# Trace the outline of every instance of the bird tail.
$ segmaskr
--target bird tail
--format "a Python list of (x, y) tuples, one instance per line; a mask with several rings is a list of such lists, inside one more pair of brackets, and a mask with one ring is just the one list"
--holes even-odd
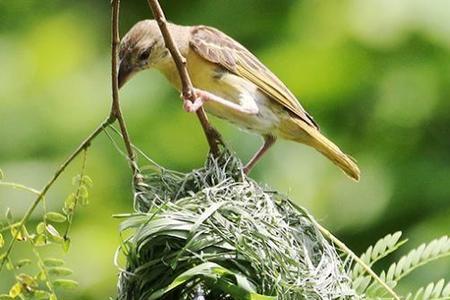
[(317, 129), (312, 127), (301, 120), (295, 119), (296, 125), (300, 126), (303, 132), (303, 134), (294, 139), (295, 141), (306, 144), (314, 148), (321, 153), (330, 160), (336, 165), (350, 177), (356, 181), (359, 181), (360, 177), (360, 171), (355, 161), (350, 157), (345, 154), (332, 142), (323, 135)]

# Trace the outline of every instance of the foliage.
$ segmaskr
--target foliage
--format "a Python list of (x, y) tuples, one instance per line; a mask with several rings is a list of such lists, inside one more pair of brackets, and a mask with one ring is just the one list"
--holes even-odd
[(335, 249), (324, 238), (314, 224), (306, 211), (299, 210), (284, 196), (270, 189), (261, 187), (255, 182), (241, 173), (241, 162), (234, 156), (225, 154), (218, 160), (210, 158), (205, 167), (187, 174), (164, 170), (159, 173), (148, 173), (143, 184), (136, 186), (136, 202), (139, 212), (129, 216), (121, 225), (121, 232), (133, 229), (132, 235), (126, 238), (120, 250), (127, 257), (127, 268), (121, 272), (119, 299), (165, 299), (174, 293), (181, 299), (190, 299), (190, 294), (200, 286), (208, 299), (228, 299), (230, 294), (234, 299), (324, 299), (350, 298), (355, 294), (350, 287), (350, 279)]
[[(450, 125), (450, 46), (448, 1), (311, 1), (273, 0), (181, 1), (163, 1), (169, 19), (175, 23), (212, 25), (231, 35), (250, 49), (281, 78), (320, 124), (323, 132), (359, 161), (363, 174), (362, 181), (357, 185), (346, 182), (339, 172), (306, 147), (286, 142), (278, 142), (252, 173), (253, 178), (287, 194), (308, 210), (357, 253), (362, 253), (375, 239), (388, 233), (402, 230), (414, 245), (448, 233), (450, 226), (450, 169), (448, 129)], [(40, 1), (24, 0), (19, 1), (0, 1), (0, 167), (12, 181), (38, 187), (49, 177), (49, 173), (86, 133), (101, 120), (109, 107), (110, 1), (69, 0)], [(78, 212), (70, 232), (74, 241), (64, 259), (75, 271), (73, 277), (80, 282), (80, 288), (67, 294), (67, 299), (99, 300), (115, 294), (116, 270), (110, 262), (117, 243), (117, 221), (109, 217), (113, 214), (130, 210), (131, 195), (126, 163), (121, 161), (106, 139), (99, 138), (90, 152), (89, 173), (97, 185), (90, 193), (90, 208)], [(162, 165), (185, 172), (202, 165), (207, 148), (195, 118), (183, 112), (178, 95), (156, 71), (139, 74), (121, 93), (127, 120), (134, 141)], [(444, 278), (448, 281), (449, 260), (442, 260), (429, 267), (421, 268), (402, 279), (396, 289), (404, 295), (429, 281)], [(257, 138), (211, 118), (241, 158), (248, 158), (261, 143)], [(0, 187), (0, 222), (6, 225), (5, 212), (8, 206), (17, 218), (25, 213), (27, 196), (19, 192)], [(121, 33), (126, 32), (137, 20), (151, 17), (146, 1), (122, 1)], [(76, 189), (63, 179), (49, 197), (49, 210), (62, 213), (57, 205)], [(5, 270), (0, 275), (0, 291), (8, 291), (14, 278)], [(29, 242), (18, 242), (16, 256), (34, 259), (26, 251)], [(376, 263), (375, 270), (387, 270), (393, 258), (388, 257)], [(46, 256), (59, 258), (61, 247), (45, 249)], [(42, 213), (30, 217), (30, 229), (42, 221)], [(79, 169), (67, 170), (67, 179), (75, 176)], [(9, 230), (2, 233), (8, 246)], [(89, 244), (89, 256), (84, 253)]]
[[(146, 173), (145, 182), (136, 186), (135, 198), (136, 214), (119, 216), (127, 219), (121, 223), (121, 230), (125, 238), (120, 250), (127, 260), (127, 267), (121, 271), (118, 299), (190, 299), (199, 291), (209, 299), (271, 299), (343, 299), (347, 298), (376, 299), (390, 299), (391, 295), (370, 275), (366, 273), (366, 268), (351, 258), (350, 254), (333, 248), (319, 232), (320, 228), (306, 211), (292, 204), (289, 199), (275, 191), (261, 187), (239, 172), (240, 162), (232, 156), (225, 155), (220, 160), (210, 159), (205, 167), (187, 174), (166, 170), (158, 166), (159, 170)], [(412, 250), (380, 274), (381, 280), (394, 288), (403, 277), (419, 267), (437, 259), (450, 255), (450, 239), (446, 236)], [(372, 266), (402, 246), (407, 241), (401, 240), (401, 231), (386, 236), (367, 249), (360, 257), (365, 266)], [(423, 299), (447, 299), (448, 288), (443, 280), (405, 296), (409, 299), (416, 297)], [(338, 250), (346, 260), (342, 262), (337, 255)]]
[[(380, 274), (380, 278), (390, 286), (393, 287), (397, 286), (401, 279), (413, 271), (422, 266), (433, 261), (450, 255), (450, 239), (446, 236), (433, 240), (427, 244), (422, 244), (405, 255), (401, 257), (398, 261), (390, 265), (388, 269)], [(371, 266), (381, 259), (392, 253), (405, 243), (405, 241), (399, 241), (402, 233), (397, 231), (394, 235), (390, 234), (378, 241), (374, 246), (370, 246), (361, 258), (365, 263)], [(385, 298), (387, 296), (385, 291), (378, 282), (374, 281), (370, 276), (366, 275), (359, 265), (355, 265), (351, 271), (353, 283), (353, 287), (360, 295), (364, 295), (369, 299)], [(415, 293), (409, 293), (405, 296), (408, 299), (444, 299), (448, 299), (450, 291), (450, 286), (444, 288), (445, 280), (440, 280), (435, 285), (432, 281), (425, 288), (421, 288)]]
[(446, 280), (442, 279), (435, 283), (431, 282), (426, 287), (422, 287), (417, 290), (417, 292), (413, 293), (409, 293), (406, 298), (406, 300), (430, 299), (450, 299), (450, 283), (445, 284), (445, 281)]
[[(16, 222), (11, 210), (7, 209), (5, 217), (7, 224), (0, 224), (0, 273), (4, 267), (14, 275), (16, 281), (9, 290), (8, 294), (0, 294), (0, 299), (42, 299), (57, 300), (56, 288), (73, 289), (79, 285), (75, 280), (62, 278), (73, 274), (73, 270), (64, 266), (64, 260), (53, 258), (45, 258), (41, 256), (42, 248), (49, 248), (53, 245), (60, 245), (65, 252), (69, 251), (70, 243), (70, 230), (75, 210), (78, 205), (88, 205), (88, 190), (92, 185), (92, 181), (85, 173), (87, 152), (84, 151), (81, 173), (72, 179), (76, 191), (68, 196), (64, 203), (63, 212), (48, 211), (46, 200), (42, 197), (42, 204), (43, 212), (40, 220), (34, 229), (30, 229), (29, 222), (30, 213), (26, 215)], [(12, 248), (16, 241), (21, 242), (28, 242), (35, 259), (29, 258), (13, 259)], [(0, 185), (27, 190), (41, 197), (41, 193), (31, 188), (18, 184), (0, 181)], [(5, 243), (4, 231), (9, 233), (8, 242), (8, 247), (4, 249)], [(65, 233), (61, 234), (57, 228), (65, 227)], [(30, 208), (34, 207), (36, 201)]]
[[(329, 232), (317, 223), (310, 214), (283, 195), (267, 187), (262, 187), (242, 173), (241, 161), (225, 149), (218, 159), (209, 157), (205, 167), (186, 174), (162, 168), (149, 159), (153, 165), (143, 174), (143, 181), (134, 181), (136, 214), (118, 216), (127, 219), (120, 224), (123, 241), (120, 251), (126, 258), (126, 268), (120, 272), (118, 299), (190, 299), (196, 295), (203, 295), (211, 299), (258, 299), (262, 300), (281, 299), (373, 299), (388, 298), (393, 295), (383, 283), (393, 288), (406, 276), (421, 266), (450, 255), (450, 240), (447, 235), (411, 250), (377, 277), (369, 268), (402, 246), (406, 241), (401, 240), (401, 232), (387, 235), (368, 248), (358, 260), (353, 261), (353, 253), (338, 240), (332, 239), (342, 249), (336, 249), (322, 234), (330, 238)], [(0, 230), (0, 250), (5, 244), (4, 232), (10, 232), (9, 245), (1, 256), (1, 268), (5, 265), (15, 276), (15, 282), (6, 294), (1, 294), (0, 299), (57, 299), (56, 288), (71, 289), (79, 286), (75, 280), (61, 278), (72, 274), (72, 270), (64, 266), (64, 260), (42, 257), (38, 248), (59, 243), (67, 252), (70, 244), (69, 232), (77, 205), (88, 205), (88, 191), (93, 181), (85, 174), (87, 155), (86, 149), (83, 156), (81, 173), (71, 180), (76, 190), (65, 199), (62, 213), (47, 210), (47, 204), (41, 193), (23, 185), (2, 181), (1, 185), (22, 189), (38, 195), (43, 207), (42, 220), (31, 233), (27, 227), (29, 212), (18, 222), (14, 222), (13, 213), (8, 208), (5, 215), (7, 222)], [(406, 294), (405, 299), (449, 299), (450, 285), (442, 279)], [(12, 260), (11, 249), (16, 241), (29, 242), (36, 259)], [(22, 270), (34, 263), (37, 268), (37, 273)], [(65, 234), (61, 235), (56, 227), (66, 225)]]

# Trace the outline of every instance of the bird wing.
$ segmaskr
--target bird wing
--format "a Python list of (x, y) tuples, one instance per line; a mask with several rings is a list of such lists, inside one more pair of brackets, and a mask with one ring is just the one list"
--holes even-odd
[(192, 37), (190, 41), (190, 46), (195, 52), (208, 61), (219, 65), (231, 72), (248, 80), (257, 86), (263, 92), (290, 112), (314, 128), (319, 129), (318, 125), (309, 114), (305, 111), (296, 98), (283, 83), (246, 48), (225, 34), (214, 28), (206, 26), (195, 26), (192, 31)]

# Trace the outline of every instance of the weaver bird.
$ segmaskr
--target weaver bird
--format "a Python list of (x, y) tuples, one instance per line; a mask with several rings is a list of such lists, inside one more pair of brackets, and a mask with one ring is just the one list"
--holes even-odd
[[(317, 150), (339, 167), (354, 180), (360, 180), (360, 171), (354, 161), (323, 135), (319, 132), (319, 127), (312, 117), (304, 110), (297, 99), (283, 83), (247, 49), (239, 43), (219, 30), (206, 26), (182, 26), (168, 23), (168, 28), (180, 52), (186, 59), (186, 65), (193, 84), (196, 98), (194, 102), (184, 99), (184, 110), (193, 112), (203, 105), (207, 112), (232, 123), (243, 129), (261, 135), (265, 142), (244, 168), (244, 172), (248, 173), (256, 163), (275, 142), (278, 137), (308, 145)], [(182, 86), (176, 66), (165, 44), (157, 22), (153, 20), (145, 20), (137, 23), (122, 39), (119, 54), (120, 64), (118, 76), (119, 87), (123, 86), (133, 75), (142, 70), (153, 68), (158, 69), (180, 91)]]

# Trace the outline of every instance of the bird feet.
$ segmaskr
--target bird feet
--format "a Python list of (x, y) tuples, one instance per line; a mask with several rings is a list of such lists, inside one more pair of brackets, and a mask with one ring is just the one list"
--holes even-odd
[(183, 107), (186, 112), (191, 112), (189, 113), (197, 112), (199, 108), (203, 106), (203, 105), (208, 99), (206, 93), (200, 90), (194, 88), (193, 90), (195, 97), (195, 98), (194, 102), (187, 98), (182, 94), (181, 97), (183, 100)]

